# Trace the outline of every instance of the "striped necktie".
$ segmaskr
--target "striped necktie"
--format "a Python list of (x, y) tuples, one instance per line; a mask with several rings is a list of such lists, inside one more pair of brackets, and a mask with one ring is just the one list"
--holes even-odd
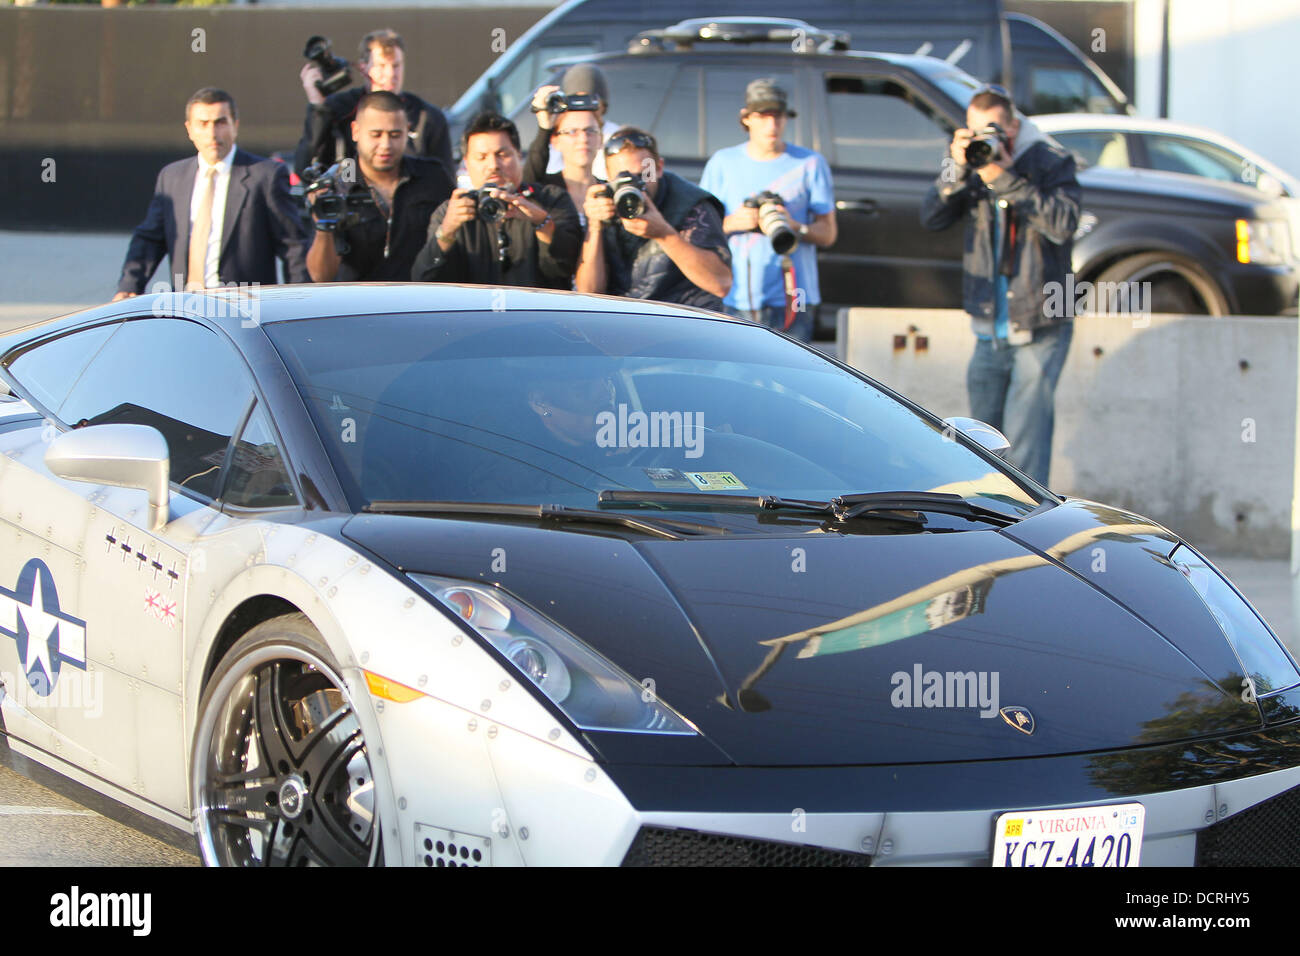
[(211, 167), (204, 170), (204, 181), (195, 218), (189, 240), (188, 261), (186, 290), (200, 290), (205, 288), (206, 260), (211, 228), (213, 199), (217, 172), (216, 167)]

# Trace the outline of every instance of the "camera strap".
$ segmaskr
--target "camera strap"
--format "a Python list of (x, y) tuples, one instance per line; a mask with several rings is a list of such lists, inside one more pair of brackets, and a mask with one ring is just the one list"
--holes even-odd
[(788, 331), (796, 320), (796, 309), (797, 285), (795, 269), (792, 257), (784, 254), (781, 258), (781, 265), (784, 289), (785, 307), (783, 330)]

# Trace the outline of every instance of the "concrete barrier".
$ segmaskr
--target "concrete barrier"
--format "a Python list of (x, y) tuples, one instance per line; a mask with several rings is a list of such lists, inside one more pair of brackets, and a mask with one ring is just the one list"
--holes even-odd
[[(1287, 557), (1291, 543), (1291, 508), (1296, 439), (1297, 323), (1295, 318), (1112, 315), (1077, 318), (1071, 350), (1057, 390), (1051, 485), (1054, 491), (1096, 499), (1137, 511), (1163, 523), (1204, 550), (1257, 557)], [(916, 310), (852, 308), (839, 313), (839, 341), (844, 361), (943, 417), (969, 414), (964, 374), (975, 343), (967, 315), (959, 310)]]

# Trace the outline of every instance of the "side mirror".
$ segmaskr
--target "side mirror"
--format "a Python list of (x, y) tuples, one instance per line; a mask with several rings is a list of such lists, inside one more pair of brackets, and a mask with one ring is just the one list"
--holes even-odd
[(148, 495), (150, 531), (160, 530), (169, 520), (169, 450), (164, 436), (154, 427), (135, 424), (105, 424), (85, 427), (60, 434), (51, 443), (45, 454), (45, 463), (52, 473), (63, 479), (113, 486), (143, 489)]
[(1005, 453), (1010, 450), (1010, 444), (1007, 438), (997, 429), (981, 421), (966, 417), (945, 418), (945, 423), (973, 440), (983, 448), (1001, 457), (1005, 457)]

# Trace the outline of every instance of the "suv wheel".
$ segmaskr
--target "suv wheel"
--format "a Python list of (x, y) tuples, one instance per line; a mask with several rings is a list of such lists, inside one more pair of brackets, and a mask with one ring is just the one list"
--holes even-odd
[(1153, 252), (1136, 255), (1122, 260), (1105, 269), (1097, 279), (1097, 284), (1151, 282), (1150, 295), (1142, 297), (1147, 311), (1157, 313), (1209, 315), (1219, 317), (1229, 314), (1230, 309), (1226, 297), (1215, 281), (1193, 260), (1175, 253)]

